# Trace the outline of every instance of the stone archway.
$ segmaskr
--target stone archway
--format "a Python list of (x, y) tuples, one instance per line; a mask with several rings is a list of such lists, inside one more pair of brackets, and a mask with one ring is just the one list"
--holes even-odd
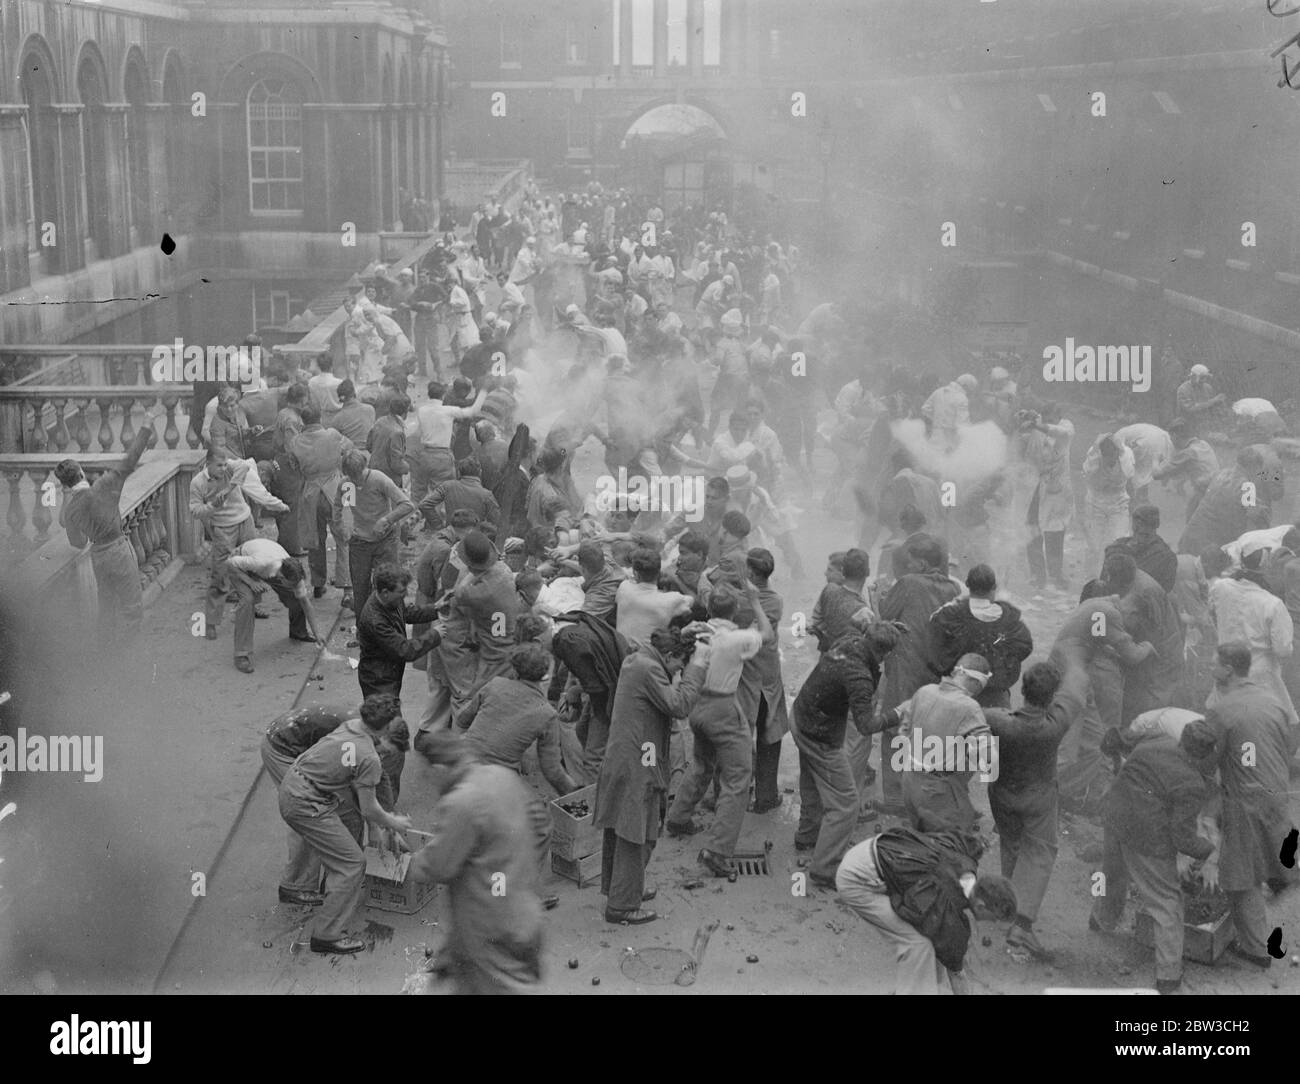
[(699, 106), (684, 102), (669, 102), (654, 105), (640, 113), (628, 127), (619, 147), (625, 164), (635, 178), (635, 186), (658, 200), (669, 215), (688, 207), (712, 205), (730, 182), (730, 150), (727, 134), (715, 116)]

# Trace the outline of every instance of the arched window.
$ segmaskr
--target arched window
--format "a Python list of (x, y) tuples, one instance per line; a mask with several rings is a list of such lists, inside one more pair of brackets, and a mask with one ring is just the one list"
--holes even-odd
[(141, 65), (133, 63), (128, 67), (125, 79), (125, 95), (130, 107), (126, 118), (127, 124), (126, 133), (132, 220), (136, 228), (138, 243), (147, 243), (153, 228), (152, 216), (153, 198), (150, 181), (147, 102), (148, 98), (148, 84)]
[(250, 210), (255, 213), (302, 212), (302, 175), (301, 96), (296, 87), (282, 80), (268, 78), (258, 81), (249, 91), (247, 102)]
[(108, 185), (109, 165), (106, 138), (108, 126), (104, 110), (105, 88), (99, 67), (90, 56), (82, 62), (78, 75), (78, 88), (84, 108), (81, 119), (81, 126), (88, 232), (95, 245), (95, 256), (100, 259), (113, 256), (111, 211)]

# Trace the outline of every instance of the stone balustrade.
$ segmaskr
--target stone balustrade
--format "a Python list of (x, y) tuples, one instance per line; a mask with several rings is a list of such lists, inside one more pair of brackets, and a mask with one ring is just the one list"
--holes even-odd
[[(22, 558), (5, 571), (5, 594), (21, 603), (40, 607), (42, 612), (68, 615), (80, 622), (95, 618), (97, 596), (89, 548), (73, 548), (57, 521), (63, 491), (53, 477), (53, 468), (61, 457), (52, 455), (0, 455), (0, 469), (9, 485), (7, 518), (11, 553)], [(195, 450), (165, 451), (149, 450), (123, 486), (120, 505), (123, 529), (136, 553), (146, 600), (162, 586), (158, 581), (185, 560), (197, 560), (202, 547), (202, 529), (188, 511), (188, 491), (193, 476), (202, 468), (205, 453)], [(91, 481), (121, 461), (121, 454), (94, 453), (79, 460)], [(28, 526), (34, 528), (34, 538), (28, 538)]]
[(190, 431), (188, 409), (194, 389), (189, 384), (127, 385), (14, 385), (0, 387), (0, 453), (86, 455), (97, 440), (99, 452), (126, 451), (141, 424), (150, 424), (158, 433), (160, 446), (173, 450), (180, 448), (182, 435), (190, 449), (200, 445), (197, 436)]

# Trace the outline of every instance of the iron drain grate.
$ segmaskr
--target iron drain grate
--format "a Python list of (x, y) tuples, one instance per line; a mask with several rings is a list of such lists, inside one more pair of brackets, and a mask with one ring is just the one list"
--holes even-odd
[(732, 863), (736, 873), (741, 876), (748, 876), (769, 875), (770, 871), (766, 852), (752, 852), (748, 853), (738, 853), (733, 856)]

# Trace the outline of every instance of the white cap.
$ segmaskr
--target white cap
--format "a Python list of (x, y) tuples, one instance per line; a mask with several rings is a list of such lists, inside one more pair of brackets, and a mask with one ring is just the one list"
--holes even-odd
[(724, 285), (734, 285), (735, 283), (734, 277), (730, 275), (724, 275), (721, 280)]
[(1189, 375), (1194, 376), (1209, 376), (1209, 369), (1203, 364), (1194, 364), (1189, 371)]
[(956, 378), (956, 383), (966, 389), (971, 389), (978, 386), (978, 380), (971, 374), (965, 373)]
[(1001, 367), (994, 367), (990, 372), (990, 379), (994, 381), (1001, 381), (1009, 379), (1009, 374), (1007, 370)]
[(398, 274), (398, 278), (414, 277), (415, 273), (413, 269), (409, 268), (403, 268)]
[(535, 236), (528, 236), (525, 240), (524, 244), (531, 246), (535, 245), (537, 242)]

